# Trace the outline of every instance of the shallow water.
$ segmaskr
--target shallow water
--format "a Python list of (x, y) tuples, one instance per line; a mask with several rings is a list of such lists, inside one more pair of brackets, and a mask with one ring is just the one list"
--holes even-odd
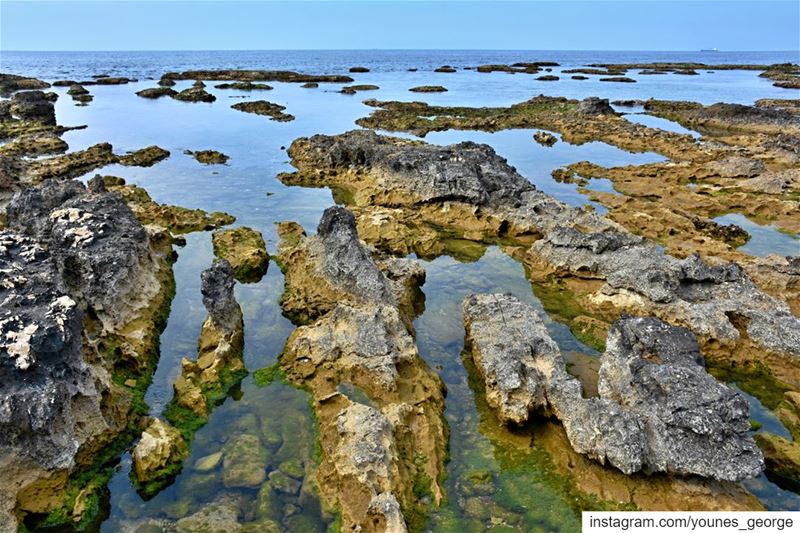
[[(61, 87), (56, 113), (61, 124), (90, 126), (63, 135), (73, 151), (108, 140), (118, 153), (156, 144), (171, 151), (172, 157), (150, 168), (111, 166), (97, 172), (118, 175), (147, 189), (156, 201), (234, 214), (238, 222), (263, 232), (270, 253), (276, 250), (275, 222), (294, 219), (312, 233), (323, 210), (334, 203), (329, 190), (285, 187), (274, 176), (291, 168), (284, 148), (297, 137), (320, 133), (335, 134), (354, 128), (354, 120), (373, 110), (360, 102), (365, 98), (416, 100), (448, 105), (508, 105), (542, 93), (574, 97), (657, 98), (745, 102), (764, 97), (785, 97), (789, 90), (776, 89), (754, 72), (720, 72), (695, 76), (641, 76), (638, 84), (620, 84), (569, 80), (537, 82), (532, 75), (460, 71), (455, 74), (433, 74), (432, 68), (447, 63), (459, 66), (552, 58), (546, 53), (492, 52), (361, 52), (89, 54), (23, 54), (1, 53), (2, 70), (53, 78), (84, 78), (99, 72), (144, 77), (182, 68), (285, 68), (332, 74), (361, 63), (375, 71), (352, 76), (360, 83), (376, 83), (382, 89), (354, 95), (336, 94), (342, 84), (321, 85), (320, 89), (304, 89), (294, 84), (272, 83), (274, 91), (250, 93), (206, 87), (219, 98), (212, 104), (189, 104), (167, 99), (152, 101), (136, 97), (134, 92), (156, 84), (146, 80), (127, 85), (89, 87), (96, 99), (87, 107), (76, 107)], [(511, 292), (543, 311), (550, 333), (563, 350), (595, 358), (597, 352), (579, 342), (564, 325), (550, 319), (535, 296), (520, 264), (498, 248), (471, 244), (460, 258), (442, 257), (426, 262), (426, 310), (415, 322), (420, 353), (447, 383), (446, 417), (451, 427), (447, 504), (432, 513), (430, 528), (439, 531), (483, 530), (492, 516), (525, 531), (573, 531), (579, 526), (574, 491), (569, 480), (555, 475), (547, 454), (531, 444), (531, 434), (503, 429), (487, 408), (461, 357), (464, 331), (459, 304), (471, 292)], [(110, 486), (111, 515), (102, 530), (116, 531), (146, 518), (175, 518), (190, 514), (224, 494), (240, 500), (241, 520), (254, 522), (256, 489), (226, 489), (216, 468), (209, 473), (197, 472), (194, 462), (220, 450), (226, 440), (241, 434), (255, 435), (270, 451), (269, 472), (288, 459), (300, 460), (306, 471), (304, 488), (297, 494), (280, 493), (273, 502), (275, 518), (291, 531), (323, 530), (333, 517), (323, 515), (311, 486), (316, 443), (306, 394), (277, 381), (261, 388), (248, 376), (239, 390), (214, 410), (207, 424), (197, 432), (190, 457), (175, 483), (151, 500), (142, 502), (129, 481), (130, 459), (125, 456)], [(552, 170), (584, 159), (608, 167), (664, 160), (654, 153), (631, 154), (601, 142), (571, 145), (560, 140), (551, 148), (533, 142), (533, 129), (494, 132), (440, 131), (427, 135), (428, 143), (446, 144), (468, 140), (490, 144), (537, 187), (563, 201), (578, 206), (590, 201), (572, 185), (554, 182)], [(162, 336), (161, 358), (146, 400), (156, 416), (170, 400), (182, 357), (194, 358), (201, 325), (205, 317), (199, 290), (199, 274), (213, 261), (209, 233), (190, 234), (175, 266), (177, 291), (167, 328)], [(251, 371), (273, 364), (293, 326), (282, 316), (278, 302), (283, 289), (283, 277), (273, 262), (266, 277), (256, 284), (237, 285), (236, 293), (245, 315), (245, 363)], [(794, 59), (785, 55), (673, 55), (572, 52), (558, 56), (565, 68), (596, 61), (698, 60), (703, 61), (776, 62)], [(282, 124), (229, 108), (239, 97), (278, 102), (298, 119)], [(784, 492), (764, 478), (747, 485), (771, 508), (800, 508), (800, 496)], [(217, 149), (232, 157), (226, 165), (203, 166), (182, 152), (186, 149)], [(407, 88), (425, 84), (443, 84), (451, 90), (442, 94), (413, 94)], [(771, 428), (775, 422), (767, 412), (754, 407), (753, 417)], [(610, 181), (592, 180), (590, 190), (611, 190)], [(489, 516), (480, 508), (488, 490), (493, 493)], [(776, 239), (763, 245), (774, 251), (784, 250)], [(299, 438), (290, 438), (286, 423), (298, 428)], [(405, 72), (410, 65), (421, 69), (418, 73)], [(179, 82), (177, 90), (191, 83)]]
[(800, 237), (782, 231), (772, 226), (759, 224), (751, 220), (744, 215), (737, 213), (732, 213), (713, 218), (715, 222), (725, 225), (736, 224), (750, 234), (749, 241), (737, 249), (741, 251), (756, 256), (764, 257), (773, 254), (784, 256), (800, 256)]

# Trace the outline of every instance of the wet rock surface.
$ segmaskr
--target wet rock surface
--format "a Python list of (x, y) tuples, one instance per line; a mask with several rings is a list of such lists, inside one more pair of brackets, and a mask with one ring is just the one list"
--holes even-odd
[[(390, 525), (401, 530), (428, 506), (418, 498), (419, 489), (431, 494), (433, 504), (441, 500), (440, 484), (447, 430), (442, 418), (443, 394), (441, 383), (420, 358), (410, 331), (410, 306), (401, 306), (396, 295), (411, 289), (421, 273), (410, 267), (386, 266), (394, 279), (388, 279), (359, 240), (353, 215), (341, 207), (326, 209), (315, 236), (308, 238), (296, 224), (284, 223), (279, 229), (281, 240), (277, 259), (284, 272), (286, 288), (281, 304), (286, 312), (308, 324), (299, 328), (289, 337), (280, 362), (290, 381), (309, 387), (314, 399), (313, 407), (320, 423), (323, 458), (316, 477), (326, 504), (341, 507), (344, 528), (359, 527), (366, 531), (383, 531)], [(366, 394), (369, 404), (353, 400), (339, 390), (346, 383)], [(400, 456), (412, 457), (411, 461), (399, 461)]]
[(654, 318), (624, 318), (611, 325), (606, 351), (601, 358), (599, 388), (600, 398), (582, 398), (580, 383), (566, 372), (564, 360), (535, 311), (511, 295), (472, 295), (464, 301), (465, 322), (473, 358), (486, 383), (488, 403), (499, 411), (501, 420), (518, 422), (526, 420), (530, 413), (550, 408), (563, 423), (569, 440), (574, 449), (603, 463), (608, 462), (628, 474), (639, 471), (701, 476), (726, 481), (737, 481), (757, 476), (764, 469), (763, 458), (749, 433), (748, 407), (744, 398), (706, 373), (696, 340), (687, 329), (670, 326)]
[(303, 74), (291, 71), (247, 70), (192, 70), (179, 73), (175, 72), (165, 73), (160, 80), (195, 80), (230, 81), (269, 81), (303, 83), (311, 82), (324, 83), (348, 83), (353, 81), (352, 77), (339, 75), (317, 75)]
[(199, 163), (208, 165), (213, 164), (225, 164), (230, 158), (229, 156), (221, 152), (214, 150), (206, 150), (192, 151), (188, 150), (183, 153), (191, 156), (196, 159)]
[(427, 86), (421, 86), (413, 87), (408, 90), (411, 92), (424, 93), (428, 93), (447, 92), (447, 89), (445, 87), (441, 86), (425, 85)]
[(261, 233), (248, 227), (214, 231), (212, 235), (212, 242), (215, 256), (228, 261), (231, 265), (237, 280), (247, 283), (257, 282), (266, 274), (269, 262), (269, 256)]
[(232, 108), (243, 112), (256, 114), (270, 117), (271, 120), (282, 122), (292, 121), (295, 117), (290, 114), (284, 113), (286, 107), (266, 101), (261, 100), (259, 101), (251, 101), (238, 103), (231, 106)]
[(216, 100), (216, 96), (208, 92), (201, 86), (193, 86), (183, 90), (172, 96), (174, 99), (186, 102), (191, 102), (195, 103), (200, 102), (207, 103), (211, 103)]
[(179, 431), (160, 419), (154, 419), (147, 427), (143, 433), (132, 454), (133, 472), (138, 483), (143, 486), (145, 494), (149, 495), (154, 490), (145, 484), (155, 484), (168, 483), (171, 479), (163, 479), (173, 476), (172, 466), (181, 462), (188, 456), (189, 450)]

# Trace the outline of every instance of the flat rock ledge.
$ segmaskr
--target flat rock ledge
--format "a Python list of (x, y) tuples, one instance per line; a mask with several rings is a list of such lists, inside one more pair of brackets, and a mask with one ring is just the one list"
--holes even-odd
[(486, 388), (487, 400), (503, 421), (523, 423), (534, 413), (552, 412), (563, 424), (572, 447), (579, 453), (587, 455), (604, 464), (608, 462), (626, 474), (637, 472), (701, 476), (723, 481), (736, 481), (756, 477), (764, 470), (764, 459), (750, 434), (748, 403), (741, 395), (717, 381), (705, 371), (698, 343), (688, 329), (668, 325), (655, 318), (623, 318), (612, 324), (599, 372), (599, 398), (583, 398), (579, 381), (567, 373), (564, 359), (534, 308), (507, 294), (482, 294), (467, 297), (463, 304), (468, 346)]
[[(410, 325), (419, 306), (413, 305), (415, 295), (424, 279), (424, 271), (414, 260), (374, 258), (368, 248), (359, 240), (353, 215), (342, 207), (327, 208), (314, 236), (308, 237), (296, 223), (282, 223), (279, 227), (280, 242), (277, 260), (285, 274), (286, 289), (281, 302), (285, 313), (304, 325), (294, 330), (279, 361), (289, 380), (311, 391), (313, 406), (319, 423), (323, 454), (317, 477), (325, 505), (341, 509), (344, 530), (401, 531), (427, 512), (427, 506), (441, 502), (447, 428), (443, 418), (444, 390), (440, 380), (425, 364), (416, 348)], [(430, 502), (420, 498), (419, 490), (430, 494)], [(364, 394), (347, 396), (353, 388)]]

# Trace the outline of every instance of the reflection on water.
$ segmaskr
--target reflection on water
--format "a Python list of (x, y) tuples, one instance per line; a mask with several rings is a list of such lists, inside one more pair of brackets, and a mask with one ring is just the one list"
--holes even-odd
[(725, 225), (735, 224), (739, 226), (750, 234), (750, 240), (737, 249), (741, 251), (756, 256), (764, 257), (773, 254), (784, 256), (800, 256), (800, 240), (798, 236), (785, 233), (771, 226), (766, 226), (755, 223), (742, 214), (732, 213), (713, 218), (715, 222)]
[(649, 127), (682, 134), (688, 134), (696, 138), (701, 136), (698, 132), (688, 129), (673, 121), (666, 119), (642, 113), (629, 113), (624, 116), (628, 121), (640, 124)]

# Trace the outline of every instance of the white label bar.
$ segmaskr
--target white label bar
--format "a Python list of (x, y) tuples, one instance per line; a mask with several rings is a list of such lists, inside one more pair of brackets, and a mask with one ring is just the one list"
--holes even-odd
[(584, 511), (582, 515), (582, 533), (658, 533), (681, 532), (718, 533), (751, 532), (760, 533), (789, 532), (800, 532), (800, 512), (602, 512)]

